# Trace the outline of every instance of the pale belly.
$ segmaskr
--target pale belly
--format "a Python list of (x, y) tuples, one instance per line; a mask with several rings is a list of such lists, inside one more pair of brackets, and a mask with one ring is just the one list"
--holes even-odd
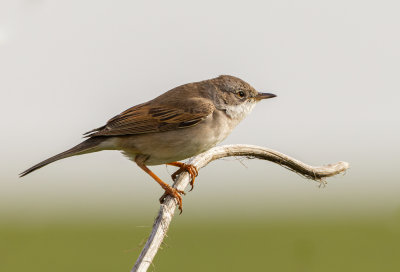
[(144, 164), (151, 165), (157, 165), (186, 159), (206, 151), (225, 139), (236, 125), (235, 123), (221, 113), (216, 113), (197, 125), (193, 127), (158, 133), (154, 133), (135, 135), (118, 138), (118, 149), (122, 151), (124, 155), (133, 160), (139, 155), (148, 157)]

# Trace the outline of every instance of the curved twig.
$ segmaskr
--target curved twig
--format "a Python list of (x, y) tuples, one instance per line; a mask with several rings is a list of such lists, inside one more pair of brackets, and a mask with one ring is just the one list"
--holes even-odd
[[(349, 168), (348, 162), (340, 162), (323, 166), (314, 167), (276, 151), (267, 148), (249, 145), (226, 145), (213, 148), (204, 153), (190, 159), (188, 163), (196, 166), (198, 170), (204, 167), (209, 163), (220, 158), (234, 156), (242, 156), (250, 158), (255, 158), (274, 162), (306, 178), (318, 181), (322, 185), (326, 184), (324, 178), (336, 175), (343, 172)], [(148, 239), (131, 272), (140, 271), (146, 271), (153, 260), (165, 236), (177, 205), (173, 197), (167, 196), (164, 202), (161, 206), (158, 215), (155, 220), (152, 231)], [(177, 179), (173, 187), (183, 191), (188, 185), (190, 181), (189, 174), (184, 171)]]

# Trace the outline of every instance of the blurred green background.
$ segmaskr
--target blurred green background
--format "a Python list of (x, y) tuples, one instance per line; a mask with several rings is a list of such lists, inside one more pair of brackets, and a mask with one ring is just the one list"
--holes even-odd
[[(194, 1), (2, 0), (0, 4), (0, 260), (0, 271), (130, 271), (148, 234), (159, 207), (158, 200), (163, 191), (149, 176), (117, 152), (103, 152), (62, 160), (20, 179), (17, 174), (38, 162), (81, 142), (82, 133), (104, 124), (108, 119), (129, 107), (149, 100), (178, 85), (228, 74), (240, 77), (258, 90), (278, 94), (277, 98), (261, 102), (227, 139), (226, 144), (244, 143), (269, 147), (315, 166), (345, 160), (352, 166), (346, 174), (328, 179), (328, 186), (324, 188), (272, 163), (234, 158), (214, 162), (201, 171), (194, 190), (183, 197), (184, 213), (175, 217), (166, 241), (151, 267), (152, 271), (399, 271), (400, 185), (397, 167), (400, 163), (400, 80), (399, 2), (350, 0), (328, 1), (307, 0), (227, 1)], [(174, 167), (157, 166), (150, 168), (166, 182)]]
[[(268, 220), (264, 218), (249, 220), (234, 219), (228, 220), (185, 220), (183, 216), (175, 218), (167, 237), (149, 271), (398, 271), (400, 267), (399, 249), (400, 237), (400, 213), (396, 216), (371, 219), (337, 218), (278, 219)], [(83, 271), (129, 271), (140, 251), (150, 230), (152, 217), (127, 221), (119, 220), (111, 222), (83, 220), (72, 223), (42, 222), (35, 224), (1, 224), (0, 229), (0, 237), (1, 271)]]

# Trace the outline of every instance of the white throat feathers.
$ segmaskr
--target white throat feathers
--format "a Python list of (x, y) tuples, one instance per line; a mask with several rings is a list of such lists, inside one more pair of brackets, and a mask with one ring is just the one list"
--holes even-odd
[(225, 111), (228, 116), (232, 119), (239, 121), (243, 120), (253, 109), (255, 107), (256, 103), (255, 101), (248, 100), (238, 105), (230, 106), (232, 105), (225, 105)]

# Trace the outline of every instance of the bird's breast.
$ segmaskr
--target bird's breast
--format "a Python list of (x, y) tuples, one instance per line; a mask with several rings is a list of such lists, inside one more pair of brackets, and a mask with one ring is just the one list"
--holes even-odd
[(129, 136), (125, 136), (119, 139), (119, 149), (130, 159), (134, 160), (137, 154), (147, 155), (148, 159), (145, 163), (148, 165), (155, 165), (168, 163), (170, 162), (183, 160), (199, 154), (208, 150), (226, 138), (231, 132), (235, 125), (222, 111), (216, 111), (196, 126), (182, 129), (178, 129), (164, 132), (143, 134)]

